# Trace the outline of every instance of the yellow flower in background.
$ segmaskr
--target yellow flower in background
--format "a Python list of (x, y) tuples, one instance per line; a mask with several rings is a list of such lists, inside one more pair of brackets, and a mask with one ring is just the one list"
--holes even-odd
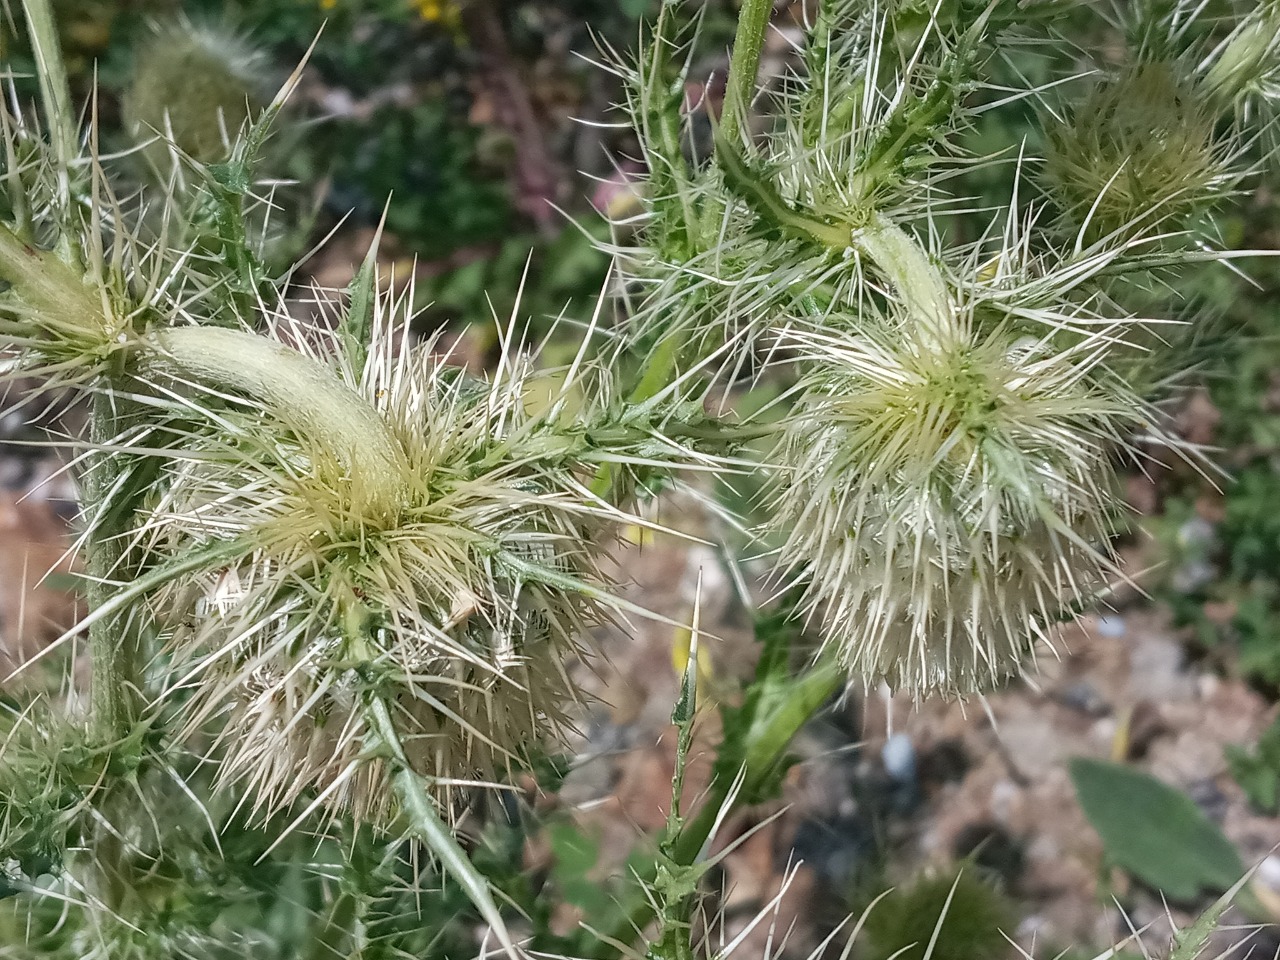
[(459, 11), (456, 3), (451, 0), (411, 0), (412, 5), (421, 19), (428, 22), (439, 23), (452, 27), (457, 25), (459, 18)]

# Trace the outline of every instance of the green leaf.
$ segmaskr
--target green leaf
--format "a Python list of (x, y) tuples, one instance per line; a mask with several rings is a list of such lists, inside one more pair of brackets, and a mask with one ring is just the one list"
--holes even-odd
[(1231, 887), (1245, 871), (1236, 849), (1185, 794), (1150, 776), (1126, 766), (1088, 758), (1074, 758), (1069, 768), (1081, 807), (1103, 841), (1107, 858), (1174, 901), (1189, 901), (1205, 890), (1220, 892)]
[(364, 367), (372, 334), (377, 294), (377, 256), (386, 214), (370, 244), (364, 261), (348, 287), (348, 309), (340, 324), (341, 339), (354, 373), (358, 377)]
[(1224, 752), (1228, 765), (1233, 777), (1244, 791), (1252, 807), (1262, 813), (1272, 815), (1277, 811), (1277, 806), (1280, 801), (1280, 773), (1261, 759), (1252, 755), (1244, 748), (1228, 744)]

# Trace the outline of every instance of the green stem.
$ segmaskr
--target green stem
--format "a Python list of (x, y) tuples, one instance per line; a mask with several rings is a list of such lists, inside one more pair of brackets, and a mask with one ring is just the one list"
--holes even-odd
[[(114, 502), (122, 495), (118, 488), (127, 464), (108, 449), (111, 442), (118, 436), (124, 412), (117, 406), (124, 401), (108, 388), (94, 395), (89, 423), (90, 445), (94, 451), (81, 478), (81, 500), (95, 523), (84, 547), (85, 569), (88, 576), (87, 599), (91, 611), (105, 610), (122, 583), (130, 579), (124, 567), (134, 504)], [(127, 604), (90, 621), (88, 632), (92, 674), (90, 692), (91, 716), (96, 736), (103, 743), (120, 743), (128, 737), (139, 712), (142, 690), (140, 626), (135, 615), (136, 608)]]
[[(104, 744), (125, 741), (137, 716), (142, 689), (140, 635), (136, 613), (127, 606), (108, 606), (129, 573), (123, 565), (135, 505), (122, 487), (128, 462), (108, 449), (123, 430), (125, 391), (113, 391), (109, 379), (94, 396), (89, 423), (90, 442), (94, 451), (81, 478), (81, 501), (93, 525), (84, 547), (90, 611), (108, 611), (90, 619), (88, 630), (92, 669), (90, 700), (94, 733)], [(110, 344), (114, 338), (101, 301), (68, 264), (55, 255), (26, 242), (10, 229), (0, 224), (0, 275), (30, 310), (31, 329), (22, 339), (47, 339), (52, 343), (75, 344), (87, 364), (95, 364), (93, 346)], [(34, 34), (38, 23), (47, 23), (37, 15), (43, 4), (29, 3), (28, 13)], [(23, 323), (22, 314), (10, 325)]]
[[(833, 664), (825, 663), (815, 666), (790, 689), (786, 701), (751, 733), (746, 748), (745, 768), (741, 791), (749, 795), (776, 769), (794, 738), (805, 724), (841, 689), (847, 678), (845, 672)], [(720, 780), (713, 783), (698, 816), (684, 828), (674, 848), (673, 859), (681, 865), (692, 865), (702, 855), (722, 806), (728, 799), (734, 784)]]
[[(640, 378), (629, 398), (630, 403), (639, 404), (657, 395), (669, 382), (684, 343), (684, 336), (677, 333), (665, 338), (649, 356), (641, 372)], [(593, 495), (603, 499), (608, 496), (613, 480), (613, 465), (606, 462), (600, 464), (589, 487)]]
[(34, 57), (43, 110), (55, 161), (53, 165), (58, 179), (58, 198), (63, 224), (62, 240), (70, 251), (78, 249), (76, 224), (72, 221), (71, 175), (78, 153), (76, 115), (72, 103), (67, 73), (62, 56), (59, 37), (50, 0), (23, 0), (23, 6)]
[(905, 310), (939, 343), (948, 343), (955, 331), (955, 313), (946, 279), (916, 239), (882, 213), (874, 210), (867, 211), (857, 223), (822, 219), (788, 202), (766, 175), (750, 167), (740, 151), (724, 137), (717, 137), (716, 152), (728, 187), (745, 200), (759, 218), (782, 232), (844, 256), (856, 251), (870, 260), (898, 296)]
[(387, 703), (377, 695), (366, 702), (365, 713), (378, 745), (389, 755), (387, 761), (392, 769), (392, 783), (411, 834), (431, 850), (443, 867), (463, 888), (509, 957), (520, 960), (521, 955), (511, 938), (485, 878), (479, 873), (438, 813), (434, 802), (426, 789), (423, 778), (412, 769), (405, 754)]
[[(846, 681), (845, 673), (834, 664), (824, 663), (815, 666), (789, 690), (786, 700), (750, 733), (745, 752), (744, 774), (740, 791), (749, 795), (776, 770), (792, 740), (813, 715), (837, 693)], [(691, 866), (703, 857), (712, 832), (734, 788), (734, 783), (721, 778), (712, 783), (696, 817), (684, 824), (677, 839), (670, 847), (670, 859), (677, 866)], [(622, 943), (629, 943), (654, 918), (654, 904), (646, 898), (608, 934), (610, 939)], [(649, 877), (641, 877), (642, 882), (653, 880)]]
[(737, 143), (741, 130), (741, 124), (749, 115), (749, 109), (755, 94), (760, 59), (772, 13), (773, 0), (743, 0), (739, 15), (728, 72), (721, 124), (721, 135), (730, 143)]
[(672, 55), (679, 47), (674, 9), (677, 3), (667, 0), (663, 4), (649, 42), (650, 55), (637, 117), (643, 133), (642, 140), (650, 145), (649, 165), (655, 208), (660, 209), (670, 204), (679, 204), (680, 235), (668, 252), (681, 260), (692, 256), (694, 249), (693, 235), (695, 212), (690, 186), (691, 173), (682, 146), (682, 129), (685, 95), (683, 74), (672, 69)]
[[(693, 256), (695, 211), (689, 187), (690, 172), (681, 144), (681, 119), (685, 95), (682, 76), (674, 83), (670, 80), (672, 51), (677, 48), (674, 3), (664, 1), (649, 44), (650, 57), (639, 119), (645, 130), (644, 140), (655, 145), (650, 160), (650, 173), (656, 206), (678, 203), (681, 232), (669, 252), (678, 261)], [(684, 344), (684, 338), (678, 335), (664, 339), (646, 361), (637, 384), (630, 394), (631, 402), (638, 403), (651, 398), (667, 385)], [(589, 485), (591, 492), (602, 499), (607, 497), (613, 483), (614, 467), (602, 462)]]
[[(694, 213), (684, 185), (689, 173), (680, 147), (679, 112), (684, 89), (666, 90), (665, 85), (673, 39), (667, 34), (672, 20), (668, 3), (663, 5), (651, 45), (653, 53), (650, 69), (649, 100), (657, 106), (647, 111), (644, 120), (656, 127), (666, 171), (653, 171), (661, 195), (671, 194), (679, 198), (684, 207), (684, 244), (690, 254), (693, 249), (691, 232)], [(730, 142), (735, 142), (754, 96), (760, 58), (772, 13), (772, 0), (742, 0), (728, 72), (725, 98), (719, 133)], [(647, 360), (629, 400), (638, 403), (651, 398), (667, 386), (686, 344), (684, 336), (674, 335), (663, 340)], [(604, 499), (610, 490), (613, 471), (609, 464), (601, 464), (589, 486), (593, 494)], [(673, 184), (662, 183), (666, 178), (673, 178)]]
[(76, 156), (75, 114), (72, 108), (68, 78), (61, 52), (59, 36), (50, 0), (23, 0), (28, 32), (36, 62), (38, 80), (46, 123), (58, 167), (68, 167)]

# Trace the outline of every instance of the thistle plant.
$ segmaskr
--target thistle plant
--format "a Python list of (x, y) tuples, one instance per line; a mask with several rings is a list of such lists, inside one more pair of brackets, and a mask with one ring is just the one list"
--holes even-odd
[[(1218, 244), (1213, 218), (1266, 165), (1275, 87), (1274, 3), (1220, 22), (1189, 3), (1138, 14), (1130, 63), (1010, 93), (990, 77), (1046, 35), (1062, 2), (867, 3), (819, 0), (788, 76), (762, 89), (757, 74), (773, 3), (744, 0), (714, 137), (702, 144), (683, 87), (698, 44), (697, 17), (667, 0), (632, 66), (615, 61), (649, 173), (637, 243), (616, 248), (628, 317), (602, 337), (599, 307), (546, 399), (537, 356), (509, 324), (498, 369), (483, 379), (454, 368), (438, 343), (413, 337), (414, 295), (380, 281), (376, 242), (347, 290), (312, 290), (269, 268), (254, 222), (259, 154), (298, 74), (263, 109), (218, 107), (215, 139), (161, 101), (129, 100), (133, 125), (149, 127), (180, 173), (126, 197), (92, 126), (78, 128), (46, 0), (23, 4), (39, 69), (39, 112), (1, 112), (0, 331), (17, 372), (85, 393), (93, 411), (79, 466), (91, 684), (88, 717), (77, 715), (75, 690), (13, 713), (6, 777), (29, 785), (0, 796), (0, 838), (13, 888), (32, 900), (30, 950), (52, 956), (151, 956), (134, 920), (175, 924), (159, 955), (219, 956), (208, 931), (228, 923), (251, 878), (209, 867), (222, 834), (252, 837), (252, 859), (305, 871), (307, 955), (361, 955), (387, 911), (421, 909), (416, 856), (424, 848), (466, 896), (507, 954), (519, 954), (502, 908), (454, 832), (469, 796), (502, 783), (566, 738), (592, 657), (591, 630), (628, 609), (601, 571), (615, 524), (642, 523), (636, 501), (691, 472), (758, 471), (767, 492), (750, 519), (788, 604), (761, 626), (765, 655), (743, 703), (728, 709), (709, 797), (687, 820), (675, 806), (648, 882), (653, 894), (600, 949), (632, 943), (657, 916), (652, 957), (691, 958), (690, 918), (709, 843), (726, 810), (776, 791), (791, 736), (843, 687), (884, 683), (915, 695), (974, 696), (1026, 671), (1055, 625), (1123, 576), (1110, 541), (1124, 524), (1116, 465), (1159, 437), (1160, 401), (1134, 372), (1144, 355), (1167, 352), (1161, 319), (1126, 310), (1128, 286), (1159, 290), (1171, 272), (1241, 255)], [(1021, 99), (1040, 104), (1042, 159), (1027, 142), (993, 158), (969, 155), (965, 134), (984, 112)], [(1004, 165), (1014, 189), (977, 238), (960, 241), (967, 173)], [(189, 869), (224, 882), (203, 913), (157, 879)], [(765, 382), (782, 396), (751, 416), (710, 400)], [(425, 955), (422, 927), (407, 919), (387, 935), (393, 950)], [(687, 753), (697, 685), (689, 678), (675, 718)], [(790, 671), (797, 623), (814, 627), (806, 672)], [(345, 880), (335, 886), (318, 854), (301, 869), (303, 839), (333, 854)], [(208, 829), (179, 828), (163, 810), (180, 795)], [(48, 731), (82, 747), (61, 758), (39, 751)], [(211, 52), (199, 33), (185, 39), (195, 60)], [(60, 920), (58, 897), (73, 903), (78, 921)]]
[[(1252, 27), (1202, 25), (1189, 7), (1139, 15), (1133, 34), (1172, 38), (1163, 46), (1135, 44), (1134, 62), (1096, 80), (1076, 104), (1056, 92), (1058, 81), (1013, 95), (1045, 102), (1044, 161), (1020, 149), (988, 159), (965, 154), (965, 132), (985, 108), (982, 71), (1036, 37), (1036, 24), (1062, 11), (1056, 4), (989, 4), (963, 19), (945, 3), (937, 9), (818, 3), (796, 70), (773, 92), (757, 93), (749, 49), (759, 50), (768, 16), (746, 5), (712, 156), (688, 158), (663, 76), (669, 74), (673, 32), (629, 75), (651, 177), (646, 246), (622, 253), (645, 296), (637, 309), (639, 341), (657, 343), (655, 368), (722, 350), (724, 369), (793, 378), (793, 402), (766, 467), (775, 479), (762, 530), (776, 545), (780, 577), (805, 591), (802, 607), (821, 628), (824, 650), (848, 667), (853, 679), (917, 692), (973, 693), (1021, 672), (1057, 620), (1121, 577), (1109, 544), (1125, 513), (1116, 493), (1115, 465), (1157, 437), (1158, 400), (1134, 379), (1138, 358), (1161, 350), (1160, 320), (1127, 312), (1123, 284), (1145, 288), (1174, 266), (1236, 255), (1214, 247), (1210, 214), (1254, 172), (1252, 146), (1267, 127), (1265, 85), (1243, 81), (1239, 62), (1271, 63)], [(950, 243), (963, 201), (954, 188), (974, 166), (1001, 164), (1009, 168), (1014, 192), (977, 242)], [(769, 126), (749, 133), (748, 106), (763, 97)], [(1251, 14), (1249, 24), (1269, 22), (1270, 8)]]

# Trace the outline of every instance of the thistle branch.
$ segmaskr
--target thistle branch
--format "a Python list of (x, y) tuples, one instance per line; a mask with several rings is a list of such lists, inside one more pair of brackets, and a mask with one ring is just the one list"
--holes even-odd
[[(824, 662), (815, 665), (805, 674), (788, 687), (788, 695), (772, 712), (757, 718), (746, 744), (741, 792), (747, 796), (759, 791), (783, 759), (789, 746), (801, 729), (848, 682), (846, 672), (834, 663)], [(735, 785), (731, 782), (719, 777), (712, 785), (698, 815), (684, 827), (673, 849), (673, 859), (682, 865), (691, 865), (702, 856), (721, 811)]]
[(721, 135), (732, 144), (740, 137), (742, 121), (748, 117), (750, 106), (755, 94), (760, 59), (773, 9), (773, 0), (743, 0), (736, 29), (727, 79), (721, 126)]
[(57, 192), (59, 212), (63, 219), (61, 240), (75, 259), (79, 260), (77, 233), (72, 222), (71, 176), (78, 154), (75, 112), (72, 105), (68, 80), (50, 0), (23, 0), (23, 6), (36, 66), (43, 110), (53, 152), (58, 183)]
[(491, 928), (507, 955), (515, 960), (522, 956), (512, 940), (486, 880), (476, 869), (438, 813), (421, 776), (413, 770), (406, 756), (386, 701), (376, 694), (368, 698), (365, 705), (365, 715), (373, 736), (373, 746), (383, 754), (393, 770), (391, 781), (411, 835), (426, 845), (439, 860), (442, 866), (461, 886)]
[[(80, 494), (86, 509), (99, 514), (85, 545), (85, 567), (88, 578), (87, 597), (91, 610), (102, 610), (115, 595), (134, 517), (134, 503), (113, 504), (124, 465), (109, 451), (121, 419), (119, 404), (125, 401), (107, 389), (94, 396), (89, 422), (89, 438), (93, 453), (82, 476)], [(127, 738), (138, 715), (142, 686), (140, 626), (129, 605), (91, 621), (88, 630), (92, 672), (90, 691), (91, 714), (96, 734), (103, 743), (120, 743)]]
[[(666, 850), (671, 868), (690, 867), (703, 858), (713, 830), (722, 817), (723, 809), (735, 791), (747, 796), (757, 793), (775, 772), (796, 734), (847, 682), (845, 672), (836, 664), (824, 662), (815, 665), (803, 676), (787, 687), (787, 696), (770, 705), (775, 708), (755, 718), (745, 744), (742, 777), (736, 782), (721, 776), (713, 781), (697, 815), (683, 824)], [(605, 943), (627, 943), (654, 918), (655, 904), (646, 898), (607, 936), (600, 939)], [(640, 878), (642, 882), (652, 883), (652, 873)]]
[(873, 262), (895, 290), (906, 312), (922, 325), (935, 342), (946, 343), (954, 325), (954, 311), (945, 279), (916, 239), (882, 214), (877, 213), (870, 216), (868, 225), (851, 233), (851, 244)]
[(717, 138), (716, 153), (725, 175), (726, 185), (748, 203), (758, 218), (785, 233), (842, 255), (857, 251), (869, 259), (894, 289), (906, 310), (924, 325), (934, 339), (945, 339), (953, 324), (953, 308), (945, 279), (920, 245), (912, 236), (881, 212), (868, 210), (859, 223), (826, 220), (788, 203), (768, 177), (750, 167), (744, 157), (727, 139), (722, 136)]
[(407, 468), (400, 443), (374, 408), (321, 363), (289, 347), (249, 332), (210, 327), (182, 327), (151, 331), (140, 341), (139, 369), (146, 376), (162, 375), (232, 391), (262, 403), (271, 416), (312, 444), (323, 459), (314, 466), (318, 469), (338, 468), (337, 483), (349, 484), (371, 511), (390, 515), (403, 503)]

